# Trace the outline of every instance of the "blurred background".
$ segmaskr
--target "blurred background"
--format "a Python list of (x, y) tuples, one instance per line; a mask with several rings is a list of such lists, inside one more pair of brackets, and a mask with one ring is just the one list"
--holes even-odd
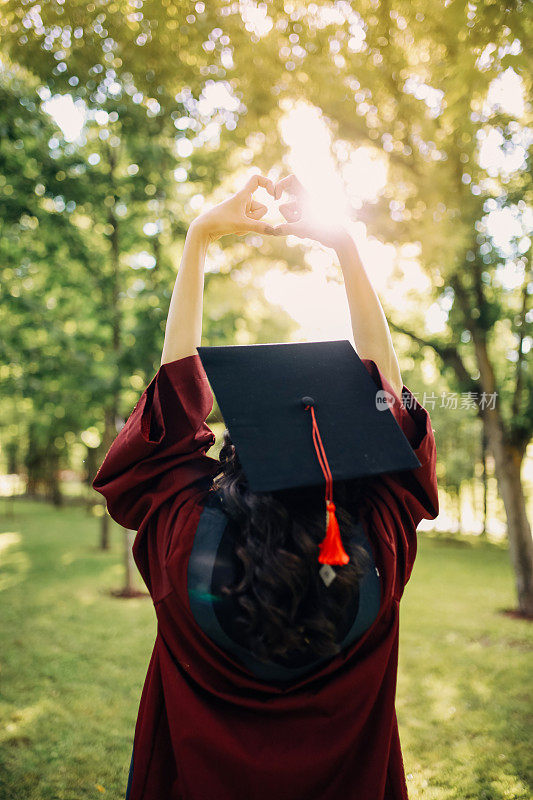
[[(123, 797), (140, 693), (154, 637), (154, 614), (131, 559), (132, 535), (115, 525), (90, 484), (105, 453), (160, 365), (166, 317), (187, 227), (197, 215), (239, 188), (255, 170), (276, 180), (292, 171), (332, 215), (349, 225), (388, 316), (405, 383), (430, 413), (436, 434), (441, 510), (438, 519), (420, 525), (420, 552), (405, 596), (397, 706), (410, 795), (414, 798), (525, 798), (532, 796), (531, 760), (528, 756), (533, 602), (533, 454), (530, 443), (533, 426), (532, 193), (531, 6), (515, 2), (411, 1), (312, 2), (77, 0), (3, 0), (0, 10), (0, 594), (6, 603), (1, 627), (0, 796), (9, 798)], [(202, 344), (213, 345), (353, 338), (341, 272), (334, 252), (306, 239), (226, 236), (208, 248)], [(270, 206), (266, 222), (283, 222), (272, 198), (262, 189), (256, 197)], [(223, 424), (216, 404), (209, 422), (220, 446)]]

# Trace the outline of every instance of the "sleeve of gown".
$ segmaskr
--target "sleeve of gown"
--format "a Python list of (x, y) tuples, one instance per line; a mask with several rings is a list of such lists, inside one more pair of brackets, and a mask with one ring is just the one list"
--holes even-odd
[(388, 392), (392, 397), (389, 408), (413, 449), (420, 463), (418, 468), (387, 473), (379, 476), (380, 482), (386, 487), (388, 496), (392, 498), (395, 508), (391, 509), (399, 524), (395, 526), (398, 532), (396, 545), (398, 597), (402, 593), (412, 571), (417, 549), (416, 529), (422, 519), (433, 519), (439, 514), (439, 504), (436, 473), (436, 445), (429, 413), (416, 399), (409, 389), (403, 384), (401, 400), (374, 361), (369, 359), (362, 359), (363, 363), (379, 388)]
[(213, 474), (219, 462), (205, 454), (215, 441), (215, 436), (205, 421), (213, 406), (213, 396), (199, 354), (194, 354), (162, 365), (144, 391), (129, 417), (110, 447), (92, 483), (93, 488), (105, 497), (109, 513), (114, 520), (124, 527), (135, 530), (153, 514), (165, 500), (199, 480)]

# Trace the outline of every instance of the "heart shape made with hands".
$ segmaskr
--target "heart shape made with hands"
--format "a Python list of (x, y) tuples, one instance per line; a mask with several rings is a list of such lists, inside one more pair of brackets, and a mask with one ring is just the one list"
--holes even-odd
[(291, 174), (285, 178), (278, 180), (274, 185), (274, 199), (280, 201), (286, 192), (291, 199), (284, 203), (277, 206), (279, 211), (287, 222), (294, 222), (299, 220), (302, 216), (307, 207), (311, 205), (310, 200), (305, 189), (295, 176)]
[[(251, 210), (257, 211), (259, 206), (266, 208), (267, 213), (273, 211), (279, 211), (286, 222), (296, 222), (301, 219), (306, 207), (309, 203), (306, 190), (299, 181), (294, 174), (280, 179), (275, 183), (268, 179), (272, 186), (272, 190), (268, 187), (260, 186), (255, 190), (251, 197)], [(275, 202), (266, 202), (261, 203), (255, 199), (255, 194), (262, 190), (272, 197)], [(288, 194), (290, 199), (284, 203), (280, 203), (285, 193)], [(262, 216), (262, 221), (266, 222), (272, 225), (278, 224)]]
[[(291, 174), (274, 182), (266, 176), (256, 175), (245, 188), (247, 200), (245, 214), (251, 219), (262, 222), (264, 233), (283, 236), (293, 234), (300, 238), (310, 238), (328, 247), (336, 248), (345, 236), (344, 227), (334, 219), (329, 219), (331, 215), (321, 199), (314, 197), (292, 172)], [(280, 212), (285, 222), (273, 224), (265, 219), (265, 214), (272, 209)], [(261, 203), (253, 198), (258, 189), (262, 189), (273, 198), (274, 202)], [(285, 193), (289, 195), (289, 201), (280, 203)]]

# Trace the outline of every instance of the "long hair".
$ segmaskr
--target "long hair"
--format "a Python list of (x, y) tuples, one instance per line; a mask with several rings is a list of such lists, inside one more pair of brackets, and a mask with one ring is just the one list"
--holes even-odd
[(317, 657), (333, 656), (339, 652), (338, 625), (347, 609), (353, 608), (358, 596), (359, 580), (370, 562), (365, 549), (349, 538), (357, 521), (357, 509), (360, 484), (356, 481), (334, 483), (334, 497), (341, 538), (351, 561), (345, 566), (335, 567), (336, 577), (327, 588), (319, 573), (318, 546), (324, 537), (326, 517), (324, 485), (272, 492), (255, 493), (250, 490), (235, 447), (226, 429), (219, 457), (222, 466), (214, 479), (212, 491), (216, 491), (229, 518), (236, 552), (242, 568), (235, 583), (222, 589), (223, 593), (234, 597), (241, 612), (235, 622), (251, 652), (261, 660), (281, 660), (312, 653)]

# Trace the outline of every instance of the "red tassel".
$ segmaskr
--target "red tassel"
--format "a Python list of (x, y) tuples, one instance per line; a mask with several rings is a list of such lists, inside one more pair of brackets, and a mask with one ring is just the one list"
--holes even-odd
[(320, 546), (319, 562), (323, 564), (338, 565), (346, 565), (349, 561), (349, 556), (345, 551), (341, 540), (339, 527), (335, 512), (335, 504), (331, 501), (327, 501), (327, 511), (328, 517), (326, 535)]
[(332, 499), (332, 477), (322, 441), (320, 435), (314, 411), (312, 398), (303, 398), (306, 410), (310, 410), (312, 418), (313, 440), (318, 459), (326, 480), (326, 491), (325, 496), (327, 512), (327, 520), (326, 535), (319, 547), (319, 562), (323, 564), (338, 565), (346, 565), (350, 559), (343, 546), (338, 523), (335, 512), (336, 508)]

